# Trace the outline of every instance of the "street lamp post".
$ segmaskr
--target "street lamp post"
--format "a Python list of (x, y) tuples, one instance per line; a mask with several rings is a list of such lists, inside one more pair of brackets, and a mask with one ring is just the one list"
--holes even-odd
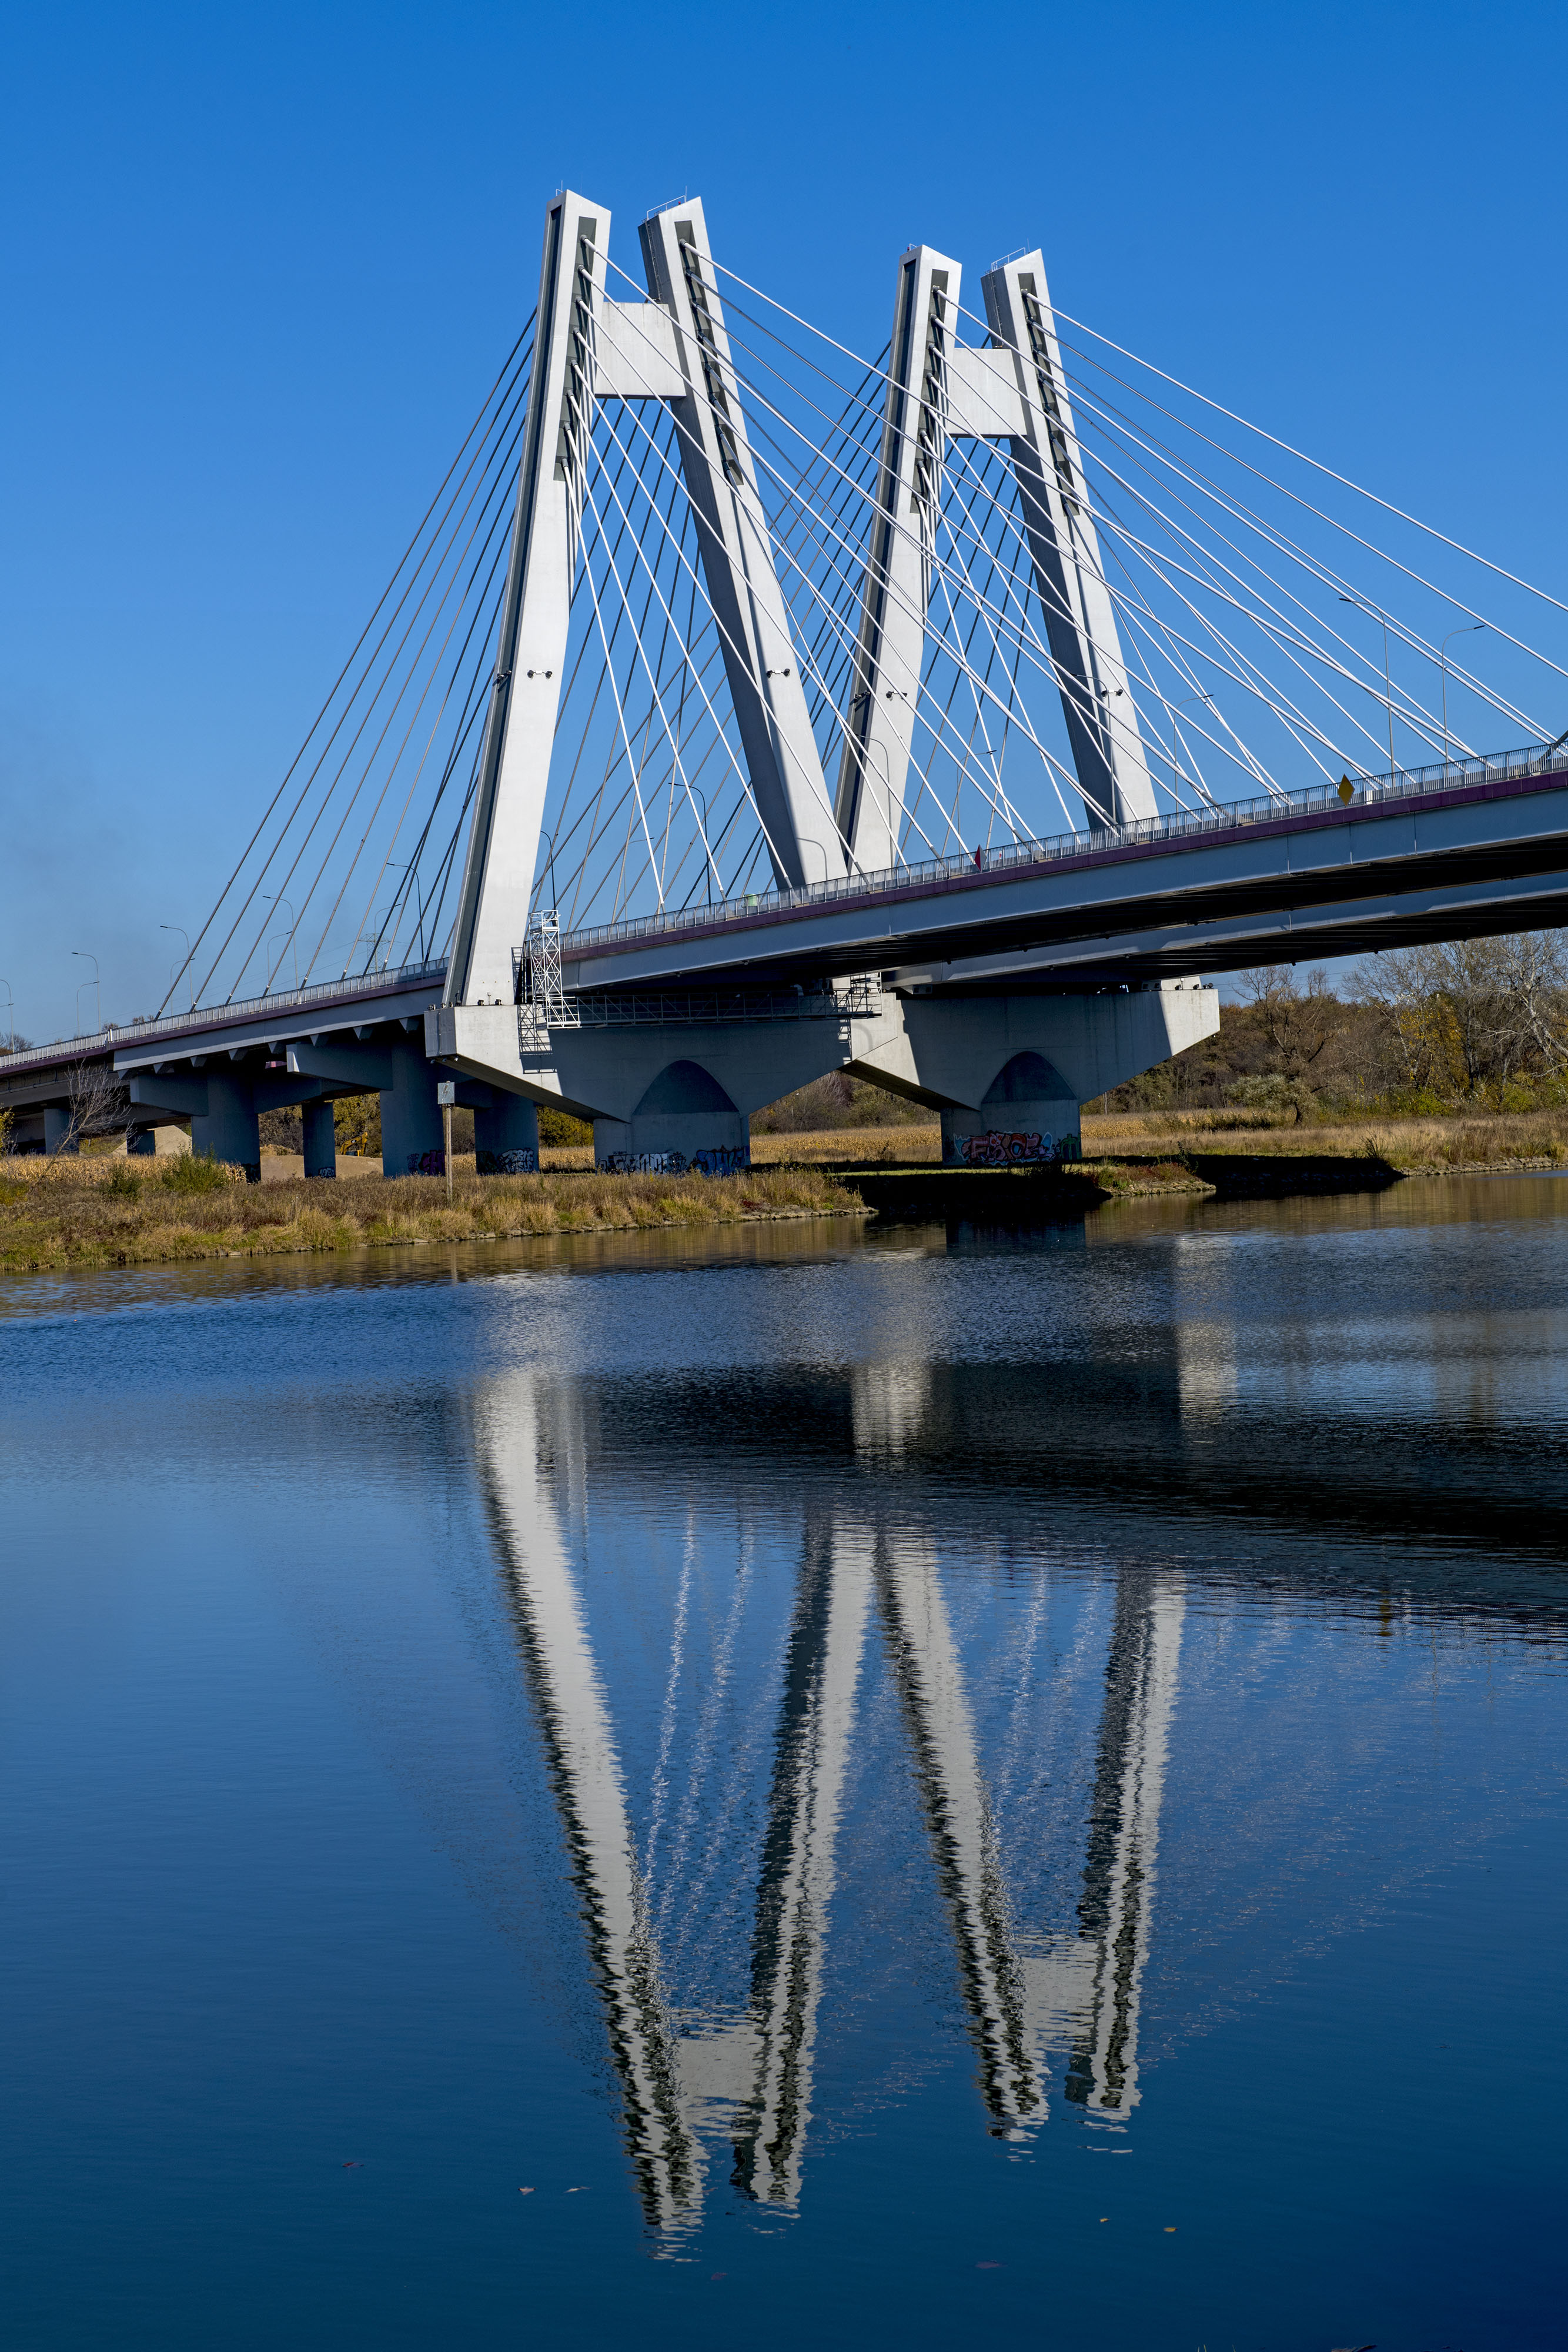
[[(188, 971), (191, 960), (191, 951), (188, 932), (181, 926), (162, 923), (158, 926), (162, 931), (178, 932), (185, 943), (185, 961), (181, 971)], [(193, 992), (190, 1009), (194, 1011)]]
[(291, 928), (287, 935), (291, 948), (296, 993), (298, 990), (297, 935), (298, 919), (294, 914), (291, 902), (285, 895), (264, 894), (264, 901), (287, 908), (291, 920)]
[(7, 1052), (16, 1050), (16, 1037), (14, 1013), (14, 998), (9, 981), (0, 977), (7, 991), (8, 1015), (6, 1037), (6, 1048)]
[(685, 789), (702, 803), (702, 829), (706, 893), (706, 902), (712, 904), (713, 866), (710, 837), (711, 823), (706, 793), (690, 782), (686, 782)]
[(1394, 727), (1387, 625), (1385, 617), (1351, 598), (1341, 596), (1339, 602), (1379, 620), (1383, 630), (1385, 662), (1385, 706), (1387, 714), (1390, 762), (1390, 782), (1392, 785), (1396, 766), (1394, 745)]
[[(93, 961), (95, 966), (93, 984), (95, 988), (96, 1034), (101, 1033), (101, 999), (99, 977), (99, 959), (90, 951), (71, 950), (71, 956)], [(88, 983), (84, 982), (78, 992), (78, 1034), (79, 1036), (79, 994)]]
[[(1166, 706), (1169, 714), (1174, 733), (1185, 754), (1186, 747), (1180, 734), (1179, 721), (1176, 715), (1178, 710), (1195, 699), (1212, 707), (1212, 697), (1205, 690), (1199, 689)], [(1198, 786), (1211, 804), (1215, 805), (1212, 794), (1198, 773)], [(1172, 794), (1175, 798), (1175, 765), (1173, 761)]]
[(1458, 634), (1478, 633), (1488, 626), (1484, 622), (1471, 625), (1463, 625), (1447, 634), (1441, 641), (1440, 651), (1440, 662), (1442, 679), (1442, 721), (1444, 743), (1444, 768), (1449, 763), (1449, 740), (1447, 719), (1446, 697), (1447, 677), (1446, 646), (1453, 635)]

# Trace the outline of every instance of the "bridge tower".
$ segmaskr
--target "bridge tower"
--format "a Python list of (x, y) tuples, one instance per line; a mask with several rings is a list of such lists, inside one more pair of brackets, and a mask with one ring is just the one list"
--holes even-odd
[[(879, 1013), (850, 1019), (821, 985), (822, 1019), (665, 1021), (656, 1006), (616, 1024), (571, 1021), (559, 992), (522, 1035), (517, 1012), (598, 411), (618, 403), (662, 403), (668, 411), (755, 815), (779, 891), (887, 872), (904, 856), (907, 789), (948, 445), (967, 437), (1004, 446), (1017, 483), (1023, 532), (1085, 804), (1109, 830), (1154, 814), (1153, 792), (1084, 486), (1040, 255), (999, 264), (984, 281), (991, 343), (978, 351), (957, 342), (961, 266), (929, 246), (913, 247), (899, 261), (880, 446), (835, 793), (830, 800), (742, 402), (702, 204), (687, 199), (653, 214), (640, 230), (647, 300), (621, 302), (606, 296), (609, 209), (568, 190), (549, 207), (509, 566), (457, 919), (442, 1006), (426, 1016), (426, 1053), (494, 1091), (525, 1146), (536, 1137), (531, 1104), (554, 1104), (592, 1121), (601, 1166), (726, 1170), (747, 1163), (749, 1113), (829, 1070), (854, 1069), (943, 1109), (946, 1155), (982, 1159), (998, 1134), (1030, 1158), (1075, 1150), (1081, 1100), (1187, 1044), (1218, 1018), (1213, 1002), (1136, 1013), (1097, 995), (1068, 1015), (1030, 1000), (1027, 970), (1001, 1005), (991, 980), (972, 1004), (962, 971), (945, 972), (937, 1002), (908, 1006), (926, 983), (898, 975)], [(1151, 1014), (1205, 1013), (1201, 1027)]]

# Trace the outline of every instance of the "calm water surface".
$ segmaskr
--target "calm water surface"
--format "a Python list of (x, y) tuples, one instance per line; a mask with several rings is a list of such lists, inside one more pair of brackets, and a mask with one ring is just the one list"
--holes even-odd
[(1511, 2352), (1563, 2342), (1564, 1549), (1568, 1536), (1568, 1181), (1498, 1180), (1286, 1205), (1132, 1204), (1029, 1236), (822, 1226), (37, 1282), (0, 1302), (5, 1427), (5, 2342), (18, 2352), (267, 2347), (959, 2346), (984, 2330), (1048, 2347)]

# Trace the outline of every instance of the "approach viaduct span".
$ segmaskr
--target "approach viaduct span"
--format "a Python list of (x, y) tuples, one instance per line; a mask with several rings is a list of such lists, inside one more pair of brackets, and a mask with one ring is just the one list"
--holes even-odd
[[(520, 420), (509, 556), (495, 608), (468, 792), (436, 876), (462, 876), (440, 953), (428, 952), (435, 884), (410, 883), (425, 953), (392, 962), (382, 929), (358, 975), (249, 996), (0, 1059), (0, 1107), (17, 1114), (19, 1138), (56, 1149), (78, 1123), (83, 1069), (112, 1070), (134, 1149), (161, 1123), (189, 1120), (195, 1146), (256, 1171), (260, 1113), (302, 1105), (308, 1174), (333, 1172), (333, 1098), (379, 1091), (387, 1171), (440, 1164), (439, 1080), (454, 1076), (491, 1165), (537, 1165), (537, 1107), (555, 1104), (592, 1119), (600, 1164), (743, 1165), (751, 1111), (828, 1071), (846, 1068), (940, 1109), (948, 1158), (1047, 1157), (1075, 1149), (1081, 1103), (1215, 1030), (1218, 1003), (1199, 972), (1557, 922), (1568, 894), (1568, 760), (1546, 740), (1508, 756), (1450, 758), (1446, 648), (1442, 727), (1384, 669), (1374, 682), (1266, 597), (1243, 614), (1300, 671), (1310, 655), (1353, 737), (1363, 695), (1446, 756), (1378, 773), (1230, 641), (1203, 672), (1185, 611), (1219, 572), (1185, 551), (1176, 623), (1117, 583), (1137, 547), (1091, 480), (1039, 252), (996, 266), (984, 281), (986, 343), (962, 343), (959, 265), (925, 247), (901, 259), (889, 350), (788, 475), (768, 454), (814, 402), (789, 410), (742, 372), (699, 204), (683, 201), (642, 226), (646, 300), (609, 299), (605, 210), (567, 193), (551, 205)], [(1219, 709), (1220, 682), (1251, 694), (1324, 782), (1284, 787)], [(1205, 775), (1198, 740), (1264, 788), (1225, 801)], [(1019, 766), (1052, 791), (1074, 831), (1030, 824)], [(603, 750), (598, 799), (573, 806), (579, 772)], [(1056, 733), (1027, 702), (1030, 677), (1049, 685)], [(284, 879), (307, 903), (314, 890), (294, 845)]]

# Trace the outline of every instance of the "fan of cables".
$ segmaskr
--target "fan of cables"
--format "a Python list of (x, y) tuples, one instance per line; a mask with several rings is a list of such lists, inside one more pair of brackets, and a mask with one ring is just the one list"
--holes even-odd
[[(1568, 609), (1072, 319), (1057, 314), (1063, 435), (1082, 531), (1074, 557), (1115, 619), (1127, 705), (1114, 715), (1151, 781), (1157, 811), (1192, 810), (1465, 759), (1553, 733), (1479, 671), (1480, 634), (1516, 688), (1531, 664), (1568, 676), (1506, 619), (1527, 595)], [(335, 686), (241, 855), (172, 991), (205, 1005), (348, 976), (439, 964), (449, 940), (489, 697), (533, 345), (532, 320), (516, 341)], [(587, 440), (569, 641), (533, 897), (568, 933), (768, 891), (776, 873), (727, 687), (727, 635), (708, 592), (674, 412), (653, 399), (601, 402), (584, 421)], [(1052, 590), (1035, 570), (1009, 443), (936, 433), (923, 551), (922, 658), (895, 854), (906, 865), (1103, 825), (1114, 817), (1074, 771), (1063, 701), (1074, 688), (1051, 655)], [(716, 263), (733, 383), (806, 693), (816, 758), (831, 798), (862, 667), (858, 652), (883, 448), (889, 353), (864, 358)], [(985, 344), (985, 322), (955, 303), (948, 334)], [(1502, 605), (1483, 613), (1472, 582), (1484, 572)]]

